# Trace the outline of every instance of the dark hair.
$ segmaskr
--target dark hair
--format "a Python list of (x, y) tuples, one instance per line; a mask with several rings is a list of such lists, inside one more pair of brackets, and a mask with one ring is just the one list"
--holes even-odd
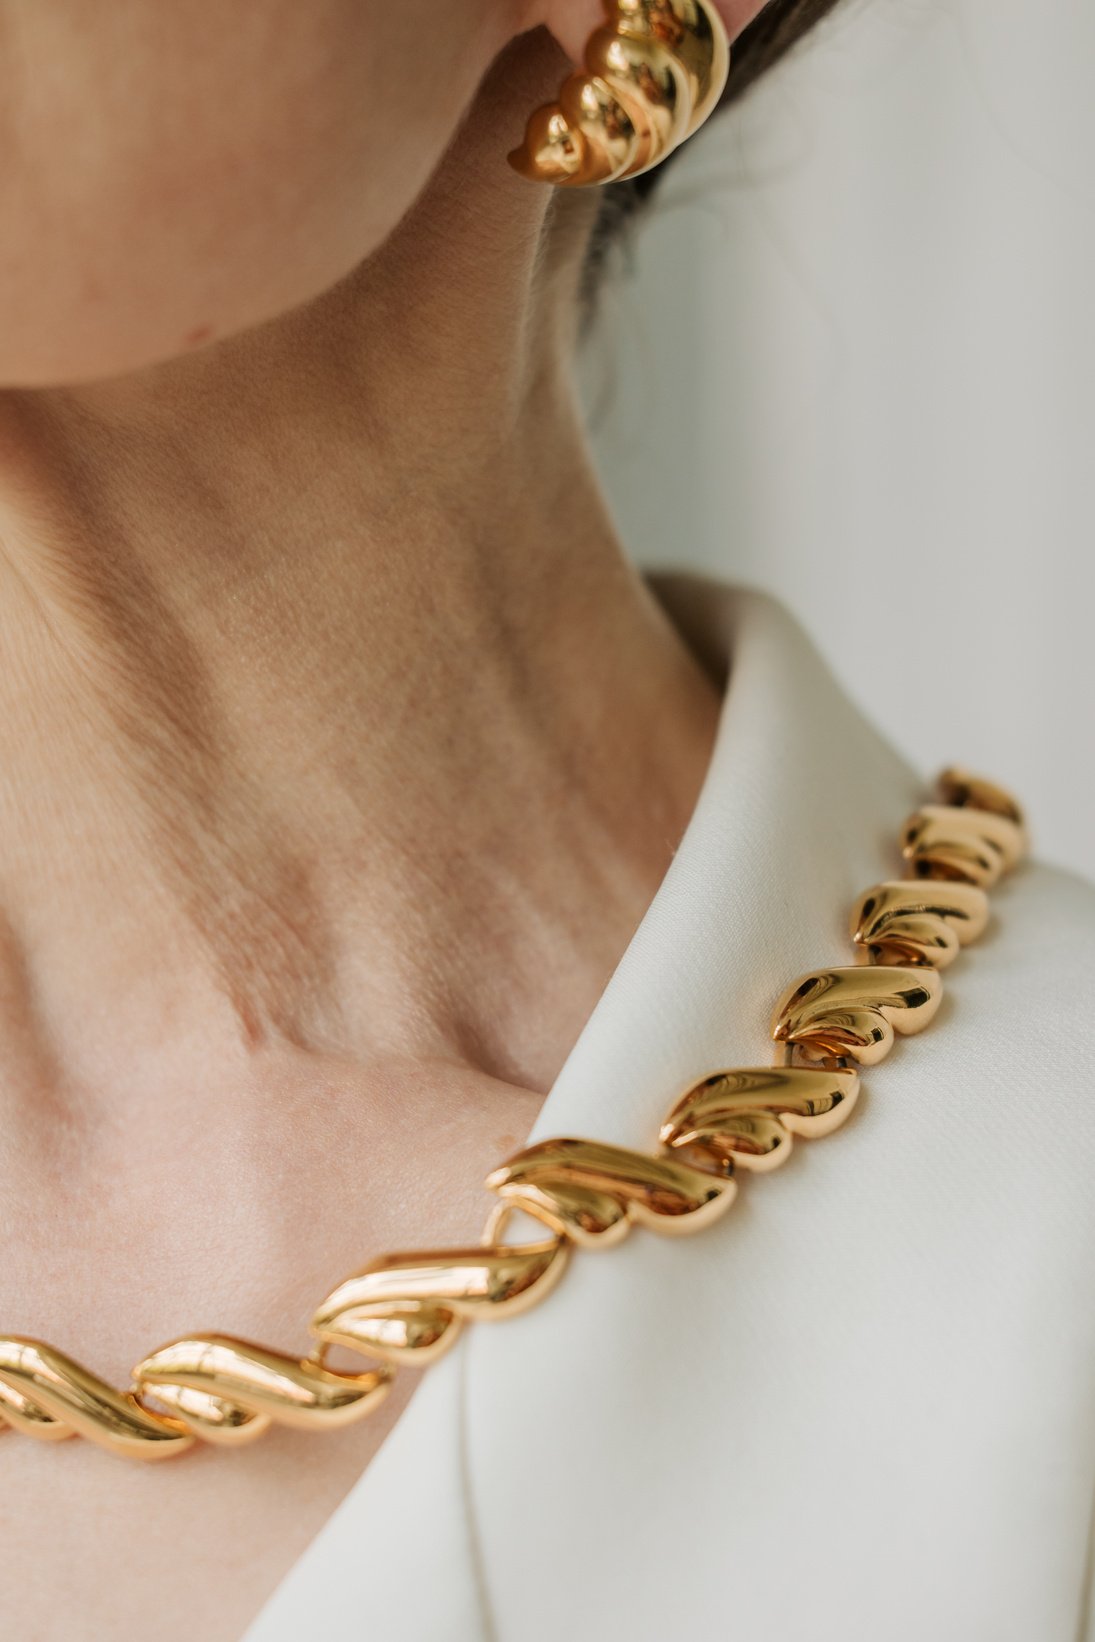
[[(716, 113), (741, 98), (748, 89), (835, 6), (838, 0), (769, 0), (750, 25), (737, 37), (732, 50), (729, 76)], [(602, 190), (601, 210), (591, 236), (586, 259), (584, 283), (587, 300), (594, 292), (605, 254), (625, 223), (653, 193), (673, 157), (632, 180), (607, 185)]]

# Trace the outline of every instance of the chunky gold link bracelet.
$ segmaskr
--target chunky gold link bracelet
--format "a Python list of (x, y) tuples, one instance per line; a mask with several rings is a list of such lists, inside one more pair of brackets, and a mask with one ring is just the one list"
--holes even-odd
[[(1027, 846), (1023, 815), (1009, 795), (984, 780), (952, 768), (939, 778), (939, 803), (921, 808), (906, 822), (900, 843), (909, 876), (869, 888), (852, 910), (851, 933), (859, 961), (855, 966), (819, 969), (796, 980), (776, 1003), (770, 1035), (782, 1048), (782, 1064), (718, 1071), (690, 1088), (671, 1109), (659, 1132), (660, 1151), (650, 1155), (596, 1141), (561, 1137), (536, 1143), (491, 1172), (485, 1185), (497, 1198), (480, 1245), (437, 1252), (394, 1254), (376, 1260), (335, 1288), (312, 1318), (315, 1352), (303, 1360), (230, 1336), (202, 1335), (175, 1340), (138, 1363), (130, 1389), (119, 1392), (58, 1350), (32, 1339), (0, 1335), (0, 1423), (47, 1441), (79, 1434), (125, 1457), (154, 1459), (183, 1452), (199, 1440), (228, 1445), (248, 1442), (272, 1424), (330, 1430), (364, 1417), (383, 1399), (398, 1363), (428, 1364), (450, 1347), (466, 1322), (513, 1316), (543, 1299), (561, 1278), (572, 1248), (613, 1247), (635, 1223), (668, 1234), (704, 1228), (727, 1209), (736, 1191), (735, 1170), (769, 1171), (788, 1157), (794, 1136), (825, 1135), (842, 1124), (856, 1102), (860, 1065), (873, 1065), (889, 1052), (895, 1037), (922, 1031), (940, 1005), (942, 969), (987, 925), (987, 889), (1020, 860)], [(543, 1237), (514, 1245), (500, 1242), (505, 1221), (518, 1208), (544, 1227)], [(351, 1348), (377, 1364), (357, 1374), (332, 1371), (324, 1358), (333, 1345)]]

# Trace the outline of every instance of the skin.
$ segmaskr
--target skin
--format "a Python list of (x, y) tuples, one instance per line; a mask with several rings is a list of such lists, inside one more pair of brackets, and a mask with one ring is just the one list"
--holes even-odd
[[(533, 105), (550, 97), (599, 15), (598, 5), (265, 0), (231, 12), (209, 0), (0, 0), (0, 761), (0, 1044), (3, 1327), (53, 1341), (121, 1385), (143, 1352), (183, 1333), (212, 1327), (304, 1352), (306, 1317), (335, 1281), (378, 1251), (473, 1240), (486, 1214), (481, 1177), (522, 1139), (664, 874), (694, 805), (710, 754), (719, 696), (625, 561), (591, 469), (571, 384), (578, 271), (597, 196), (530, 186), (503, 164)], [(8, 1625), (34, 1642), (232, 1642), (364, 1468), (415, 1386), (410, 1374), (374, 1419), (333, 1439), (279, 1432), (231, 1456), (203, 1449), (167, 1469), (127, 1467), (85, 1443), (0, 1442)], [(724, 7), (732, 35), (760, 7)]]

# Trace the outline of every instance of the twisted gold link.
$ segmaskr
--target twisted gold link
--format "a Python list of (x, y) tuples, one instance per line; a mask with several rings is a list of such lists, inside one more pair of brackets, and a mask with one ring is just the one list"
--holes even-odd
[[(199, 1438), (212, 1444), (244, 1444), (274, 1424), (332, 1430), (365, 1416), (384, 1399), (396, 1363), (427, 1364), (451, 1347), (465, 1322), (513, 1316), (550, 1294), (567, 1266), (571, 1247), (612, 1247), (636, 1224), (661, 1232), (686, 1233), (706, 1227), (726, 1210), (736, 1194), (735, 1164), (756, 1172), (779, 1166), (795, 1137), (829, 1134), (850, 1116), (859, 1091), (859, 1074), (847, 1061), (873, 1064), (890, 1051), (896, 1034), (911, 1035), (929, 1024), (942, 996), (941, 969), (986, 927), (987, 886), (1016, 863), (1027, 845), (1023, 817), (1011, 795), (966, 771), (950, 768), (939, 780), (941, 804), (925, 806), (905, 824), (901, 844), (914, 877), (877, 884), (859, 899), (852, 916), (852, 938), (866, 964), (812, 971), (784, 992), (772, 1017), (772, 1038), (810, 1063), (720, 1070), (691, 1086), (673, 1105), (658, 1136), (668, 1155), (647, 1154), (593, 1140), (557, 1137), (527, 1147), (486, 1177), (497, 1201), (479, 1246), (384, 1256), (340, 1283), (320, 1306), (310, 1324), (318, 1352), (303, 1360), (222, 1334), (177, 1339), (137, 1364), (129, 1391), (116, 1391), (78, 1363), (40, 1341), (0, 1336), (0, 1424), (48, 1441), (80, 1434), (116, 1453), (148, 1460), (184, 1452)], [(501, 1242), (505, 1221), (519, 1209), (547, 1228), (547, 1237), (519, 1245)], [(380, 1362), (358, 1374), (335, 1373), (323, 1359), (332, 1345), (346, 1346)]]
[(510, 165), (528, 179), (567, 186), (588, 186), (635, 176), (657, 164), (700, 125), (717, 102), (728, 73), (729, 49), (725, 28), (709, 0), (606, 0), (607, 25), (595, 30), (586, 44), (583, 67), (565, 78), (555, 102), (536, 109), (529, 119), (523, 144), (508, 155)]
[(316, 1360), (294, 1358), (244, 1340), (213, 1334), (180, 1339), (158, 1350), (138, 1364), (133, 1375), (139, 1395), (150, 1394), (194, 1434), (211, 1443), (236, 1444), (252, 1440), (274, 1423), (304, 1429), (333, 1429), (354, 1422), (371, 1412), (387, 1393), (393, 1373), (386, 1365), (357, 1375), (334, 1373)]
[(876, 1064), (892, 1049), (895, 1032), (907, 1036), (922, 1030), (933, 1018), (943, 994), (938, 972), (928, 967), (864, 966), (818, 970), (805, 975), (789, 987), (775, 1009), (771, 1033), (774, 1040), (795, 1046), (813, 1059), (840, 1061), (849, 1056), (862, 1064)]
[(960, 766), (949, 766), (942, 771), (937, 782), (939, 800), (945, 806), (974, 809), (1006, 817), (1025, 831), (1025, 822), (1022, 809), (1012, 795), (1002, 788)]
[(974, 885), (960, 882), (926, 882), (902, 880), (877, 884), (859, 899), (851, 918), (851, 938), (875, 963), (928, 964), (938, 969), (949, 965), (962, 947), (982, 935), (990, 913), (987, 895)]
[(967, 807), (928, 805), (915, 812), (906, 822), (902, 837), (902, 851), (912, 870), (919, 877), (960, 880), (985, 889), (992, 887), (1005, 872), (1015, 867), (1025, 851), (1024, 829), (1019, 823), (1004, 815)]
[(0, 1337), (0, 1421), (41, 1440), (57, 1440), (79, 1434), (118, 1454), (152, 1460), (180, 1453), (192, 1445), (194, 1437), (179, 1421), (144, 1408), (132, 1392), (119, 1392), (74, 1360), (44, 1342), (16, 1337)]
[(575, 1243), (585, 1247), (610, 1246), (621, 1241), (634, 1221), (662, 1233), (689, 1232), (707, 1225), (730, 1205), (736, 1189), (733, 1182), (674, 1159), (657, 1157), (595, 1141), (563, 1138), (547, 1140), (524, 1150), (488, 1176), (485, 1185), (511, 1207), (523, 1209)]
[(482, 1246), (431, 1253), (395, 1254), (380, 1258), (338, 1285), (317, 1310), (310, 1331), (326, 1345), (341, 1344), (385, 1359), (423, 1364), (433, 1361), (454, 1343), (463, 1320), (511, 1316), (542, 1299), (558, 1281), (566, 1264), (567, 1246), (558, 1236), (525, 1246)]
[(854, 1069), (825, 1069), (789, 1066), (739, 1069), (717, 1073), (696, 1084), (683, 1095), (662, 1125), (659, 1138), (664, 1146), (706, 1158), (710, 1166), (729, 1171), (735, 1162), (753, 1171), (767, 1171), (781, 1164), (790, 1153), (793, 1134), (814, 1138), (832, 1132), (849, 1116), (858, 1095), (859, 1077)]

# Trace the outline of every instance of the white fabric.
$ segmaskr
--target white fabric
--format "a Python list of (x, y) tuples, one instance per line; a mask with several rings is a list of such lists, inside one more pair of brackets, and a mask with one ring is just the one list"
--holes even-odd
[[(932, 767), (944, 725), (967, 761), (1027, 794), (1045, 852), (1095, 879), (1095, 648), (1089, 640), (1095, 597), (1095, 300), (1095, 3), (1091, 0), (841, 0), (785, 63), (680, 150), (639, 223), (638, 240), (597, 294), (603, 326), (580, 350), (602, 474), (625, 543), (639, 562), (674, 563), (766, 587), (799, 615), (855, 698), (868, 701), (883, 730), (918, 767)], [(889, 667), (894, 614), (933, 639), (930, 665)]]
[[(771, 1177), (744, 1179), (735, 1205), (713, 1229), (679, 1240), (637, 1230), (619, 1249), (576, 1256), (560, 1287), (539, 1309), (511, 1323), (471, 1330), (427, 1376), (375, 1461), (250, 1630), (246, 1642), (292, 1642), (324, 1636), (403, 1642), (636, 1642), (682, 1636), (768, 1642), (1094, 1642), (1086, 1601), (1095, 1483), (1095, 1102), (1095, 1046), (1089, 977), (1095, 973), (1095, 891), (1045, 866), (1027, 866), (994, 893), (995, 924), (945, 978), (946, 1000), (933, 1025), (867, 1074), (860, 1105), (837, 1135), (806, 1143)], [(768, 1059), (767, 1023), (775, 997), (799, 971), (848, 957), (846, 919), (855, 894), (895, 871), (894, 836), (926, 786), (843, 694), (802, 631), (766, 596), (678, 579), (661, 593), (700, 651), (732, 658), (716, 749), (699, 803), (667, 878), (544, 1105), (533, 1134), (576, 1133), (648, 1148), (671, 1098), (704, 1072)]]

